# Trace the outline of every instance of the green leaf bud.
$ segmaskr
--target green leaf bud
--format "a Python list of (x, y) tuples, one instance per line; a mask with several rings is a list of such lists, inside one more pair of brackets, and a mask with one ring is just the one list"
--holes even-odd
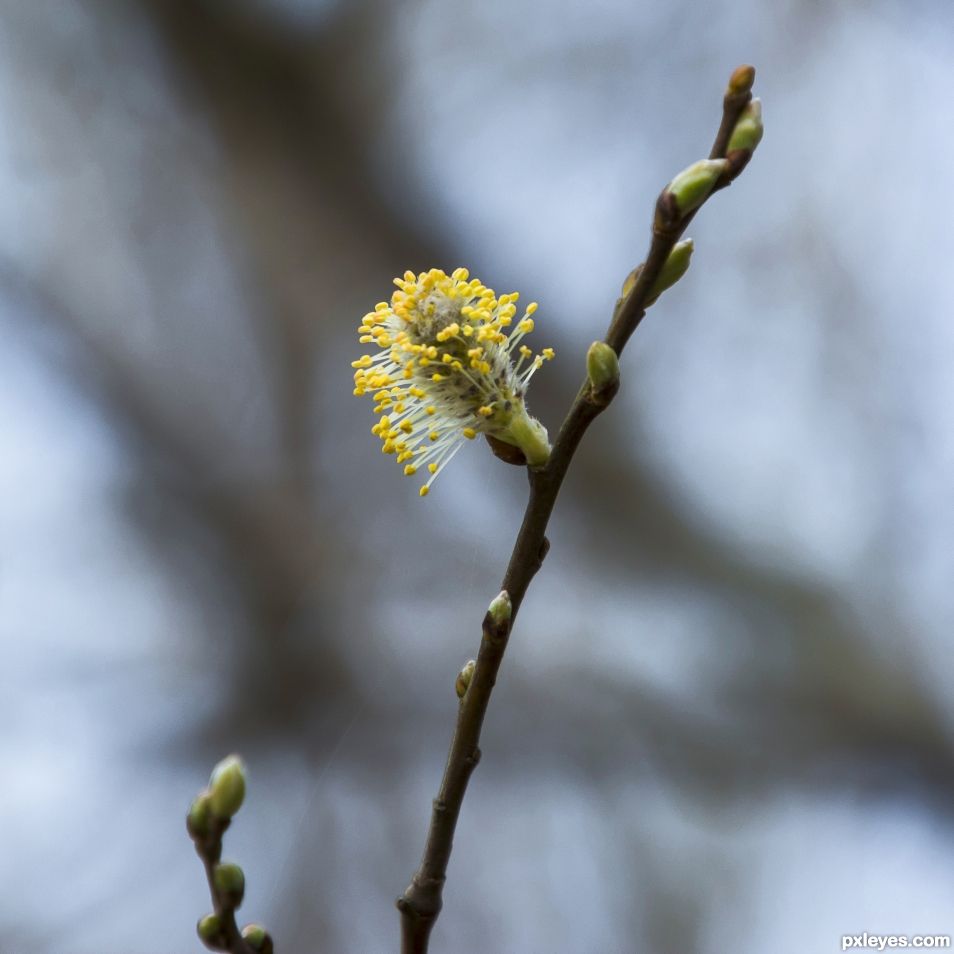
[(209, 947), (215, 950), (221, 950), (225, 939), (221, 920), (217, 914), (209, 914), (199, 920), (197, 924), (197, 933), (200, 939)]
[(209, 791), (203, 791), (192, 801), (187, 818), (187, 827), (191, 837), (196, 838), (208, 834), (212, 817), (211, 800)]
[(622, 286), (621, 293), (621, 300), (627, 298), (634, 288), (643, 268), (643, 263), (635, 267), (627, 276)]
[(245, 888), (245, 878), (243, 870), (235, 863), (217, 863), (213, 871), (213, 884), (221, 899), (230, 907), (234, 909), (241, 905)]
[(498, 626), (500, 626), (510, 621), (512, 616), (512, 605), (511, 600), (507, 591), (502, 590), (491, 602), (488, 608), (488, 614), (493, 622)]
[(455, 682), (455, 690), (459, 699), (463, 699), (472, 680), (476, 665), (476, 661), (471, 659), (463, 666), (458, 675)]
[(587, 373), (590, 386), (595, 393), (604, 392), (618, 384), (619, 378), (619, 366), (618, 357), (613, 348), (601, 341), (594, 341), (588, 349), (586, 360)]
[(676, 243), (663, 266), (652, 288), (647, 301), (647, 306), (655, 302), (662, 293), (679, 281), (689, 268), (691, 256), (694, 248), (692, 238)]
[(723, 159), (707, 160), (698, 161), (681, 172), (669, 183), (666, 190), (671, 196), (680, 215), (684, 216), (696, 209), (703, 203), (727, 168), (727, 161)]
[(751, 101), (742, 112), (729, 140), (726, 153), (730, 153), (740, 150), (754, 151), (761, 140), (764, 132), (762, 118), (761, 101), (756, 98)]
[(271, 937), (262, 925), (253, 923), (245, 926), (241, 932), (241, 936), (252, 949), (263, 954), (273, 954), (273, 943)]
[(244, 765), (238, 755), (230, 755), (217, 764), (212, 774), (209, 786), (211, 811), (220, 818), (230, 818), (238, 812), (244, 800), (246, 786)]

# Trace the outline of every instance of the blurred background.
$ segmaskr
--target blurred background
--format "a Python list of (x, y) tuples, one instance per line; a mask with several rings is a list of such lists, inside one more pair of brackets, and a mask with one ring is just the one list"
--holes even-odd
[(558, 352), (533, 383), (530, 406), (554, 432), (580, 380), (586, 346), (603, 334), (622, 279), (645, 252), (653, 198), (674, 173), (709, 151), (728, 74), (740, 61), (756, 63), (767, 134), (750, 168), (691, 224), (697, 250), (690, 274), (653, 309), (626, 352), (620, 398), (587, 435), (550, 528), (552, 550), (523, 607), (485, 729), (484, 758), (464, 804), (434, 954), (682, 954), (837, 951), (843, 933), (954, 933), (954, 382), (951, 92), (954, 87), (954, 5), (943, 0), (589, 1), (160, 0), (3, 3), (0, 13), (0, 721), (0, 948), (10, 954), (164, 954), (200, 950), (193, 927), (210, 903), (182, 818), (216, 759), (238, 749), (250, 765), (250, 796), (225, 845), (250, 881), (242, 920), (264, 920), (283, 953), (373, 954), (398, 950), (397, 897), (417, 863), (456, 711), (454, 675), (476, 648), (483, 609), (496, 593), (527, 492), (524, 474), (468, 446), (423, 501), (371, 435), (371, 402), (351, 397), (357, 323), (404, 270), (465, 265), (489, 285), (540, 302), (535, 343)]

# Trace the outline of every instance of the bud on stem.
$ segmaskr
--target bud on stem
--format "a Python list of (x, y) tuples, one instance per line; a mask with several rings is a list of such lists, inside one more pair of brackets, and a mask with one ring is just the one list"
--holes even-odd
[(242, 937), (253, 950), (262, 954), (272, 954), (273, 950), (273, 943), (271, 937), (262, 925), (253, 923), (247, 925), (243, 928), (241, 933)]
[(504, 625), (510, 621), (512, 616), (512, 603), (509, 595), (506, 590), (502, 590), (491, 602), (488, 608), (488, 614), (493, 623), (499, 627)]
[(736, 95), (743, 94), (750, 91), (754, 84), (756, 70), (752, 65), (740, 65), (734, 70), (729, 79), (727, 93), (729, 95)]
[(604, 394), (617, 387), (619, 380), (619, 366), (618, 357), (613, 348), (601, 341), (594, 341), (587, 352), (586, 361), (587, 373), (591, 390), (596, 394)]
[(761, 100), (757, 98), (751, 101), (744, 109), (734, 128), (727, 147), (727, 154), (740, 150), (753, 151), (761, 140), (763, 135)]
[(696, 209), (703, 203), (727, 168), (726, 159), (707, 159), (698, 161), (681, 172), (670, 182), (665, 191), (670, 197), (679, 215), (683, 217)]
[(197, 922), (197, 933), (200, 939), (210, 948), (221, 950), (225, 940), (222, 923), (217, 914), (208, 914)]
[(211, 798), (207, 790), (197, 796), (191, 806), (187, 818), (187, 825), (189, 833), (194, 839), (207, 835), (209, 832), (212, 819)]
[(218, 863), (213, 870), (213, 882), (216, 890), (224, 903), (234, 910), (240, 906), (244, 897), (245, 883), (244, 873), (238, 865), (231, 863)]
[(458, 675), (455, 682), (455, 690), (459, 699), (463, 700), (471, 683), (476, 666), (476, 661), (471, 659), (463, 666)]
[(243, 803), (245, 792), (245, 772), (243, 763), (237, 755), (232, 755), (219, 762), (213, 771), (209, 786), (210, 805), (212, 813), (220, 818), (227, 819), (236, 814)]
[(673, 247), (654, 284), (646, 301), (647, 307), (655, 302), (662, 293), (679, 281), (689, 268), (691, 256), (694, 248), (692, 238), (679, 242)]

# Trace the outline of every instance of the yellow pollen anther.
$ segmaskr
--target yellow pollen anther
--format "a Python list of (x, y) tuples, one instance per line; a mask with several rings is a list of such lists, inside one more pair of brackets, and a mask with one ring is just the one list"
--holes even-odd
[(354, 394), (371, 396), (377, 421), (372, 428), (384, 454), (393, 454), (408, 477), (426, 467), (431, 478), (420, 491), (422, 497), (464, 440), (475, 440), (481, 433), (522, 444), (521, 422), (528, 420), (523, 396), (533, 372), (554, 355), (553, 349), (530, 350), (520, 339), (535, 328), (531, 316), (538, 308), (533, 301), (517, 319), (518, 292), (496, 293), (460, 267), (449, 274), (434, 268), (418, 273), (408, 271), (395, 280), (390, 302), (379, 302), (361, 320), (358, 330), (359, 341), (371, 350), (354, 361)]

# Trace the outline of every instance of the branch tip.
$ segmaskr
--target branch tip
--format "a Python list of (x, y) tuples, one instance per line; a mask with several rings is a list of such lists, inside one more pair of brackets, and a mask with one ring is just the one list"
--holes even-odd
[(245, 769), (239, 757), (232, 755), (218, 763), (213, 771), (208, 788), (200, 793), (193, 801), (186, 818), (186, 825), (204, 867), (214, 911), (199, 920), (196, 927), (199, 938), (209, 949), (237, 954), (274, 954), (273, 939), (260, 925), (248, 925), (240, 933), (235, 921), (235, 912), (243, 903), (246, 880), (242, 867), (230, 862), (221, 862), (223, 835), (230, 826), (232, 817), (240, 808), (245, 796)]
[(744, 64), (735, 68), (729, 78), (726, 96), (735, 96), (750, 92), (754, 85), (756, 71), (754, 66)]
[(208, 790), (209, 794), (209, 804), (213, 815), (223, 819), (230, 818), (238, 812), (244, 800), (246, 785), (244, 764), (238, 755), (230, 755), (217, 764), (211, 776)]

